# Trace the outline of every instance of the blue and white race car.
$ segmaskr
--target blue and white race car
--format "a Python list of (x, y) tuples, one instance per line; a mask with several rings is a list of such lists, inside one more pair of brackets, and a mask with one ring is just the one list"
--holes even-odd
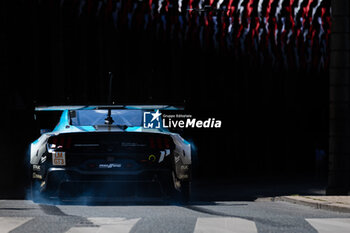
[[(175, 110), (173, 106), (80, 106), (38, 107), (35, 111), (43, 111), (58, 110), (62, 111), (60, 119), (53, 131), (44, 133), (30, 145), (31, 194), (34, 201), (38, 201), (40, 197), (51, 198), (77, 197), (86, 194), (98, 196), (132, 197), (154, 196), (159, 194), (163, 197), (178, 198), (182, 201), (188, 201), (190, 196), (191, 164), (191, 145), (179, 135), (161, 127), (157, 128), (147, 128), (144, 122), (145, 113), (157, 110)], [(154, 114), (154, 118), (159, 118), (159, 111)]]

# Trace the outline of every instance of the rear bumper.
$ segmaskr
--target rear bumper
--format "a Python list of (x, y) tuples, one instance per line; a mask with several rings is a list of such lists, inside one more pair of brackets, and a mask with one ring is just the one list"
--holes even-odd
[(172, 174), (170, 169), (161, 169), (151, 170), (147, 169), (135, 171), (122, 172), (120, 171), (85, 171), (74, 168), (49, 168), (46, 176), (44, 190), (49, 196), (63, 197), (92, 196), (153, 196), (159, 196), (169, 195), (169, 191), (171, 188)]

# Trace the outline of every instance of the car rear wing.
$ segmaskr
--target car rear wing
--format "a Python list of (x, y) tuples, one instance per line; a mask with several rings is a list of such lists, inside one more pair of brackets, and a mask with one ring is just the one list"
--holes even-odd
[(60, 105), (62, 106), (56, 105), (58, 106), (39, 106), (35, 107), (35, 111), (54, 111), (75, 110), (89, 110), (110, 109), (118, 109), (149, 110), (153, 110), (157, 109), (162, 110), (184, 110), (184, 106), (166, 105)]

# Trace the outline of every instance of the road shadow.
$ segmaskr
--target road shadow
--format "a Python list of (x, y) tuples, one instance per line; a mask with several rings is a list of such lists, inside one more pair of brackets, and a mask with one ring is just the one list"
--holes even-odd
[(182, 202), (159, 196), (132, 196), (114, 197), (110, 192), (101, 190), (104, 195), (95, 196), (88, 192), (77, 197), (62, 197), (59, 199), (42, 199), (36, 200), (37, 203), (45, 205), (85, 205), (94, 206), (98, 205), (102, 206), (107, 205), (130, 206), (135, 205), (175, 205), (179, 206), (222, 205), (246, 205), (238, 202), (250, 202), (266, 198), (271, 201), (276, 197), (290, 195), (309, 195), (318, 196), (325, 195), (326, 181), (303, 177), (299, 178), (277, 177), (279, 178), (242, 178), (235, 180), (195, 179), (192, 183), (191, 188), (191, 198), (189, 202)]
[(310, 177), (281, 177), (259, 178), (253, 177), (255, 178), (244, 178), (233, 180), (197, 180), (192, 183), (192, 200), (202, 202), (235, 201), (254, 201), (259, 198), (271, 198), (279, 196), (292, 195), (315, 195), (313, 196), (325, 195), (325, 192), (327, 184), (326, 180), (321, 180)]
[[(48, 199), (37, 199), (36, 203), (47, 205), (118, 205), (122, 206), (139, 205), (216, 205), (223, 205), (219, 202), (235, 202), (254, 201), (263, 198), (271, 198), (288, 195), (325, 195), (325, 191), (327, 183), (326, 180), (321, 180), (310, 177), (243, 177), (238, 177), (235, 179), (194, 179), (191, 186), (191, 198), (189, 203), (184, 203), (159, 196), (151, 197), (138, 197), (133, 196), (119, 197), (115, 197), (107, 190), (102, 190), (102, 195), (95, 196), (90, 193), (86, 193), (74, 198)], [(28, 193), (28, 189), (22, 189), (18, 187), (15, 189), (10, 189), (0, 195), (0, 199), (23, 199), (32, 200)]]

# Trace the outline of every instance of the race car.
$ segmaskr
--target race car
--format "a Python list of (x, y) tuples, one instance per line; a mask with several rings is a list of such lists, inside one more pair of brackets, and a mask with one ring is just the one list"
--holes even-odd
[(35, 111), (62, 111), (59, 122), (51, 132), (43, 132), (41, 136), (30, 145), (30, 160), (31, 194), (34, 201), (38, 201), (42, 198), (49, 199), (73, 198), (83, 195), (89, 195), (101, 197), (105, 195), (119, 197), (140, 197), (159, 196), (186, 202), (190, 197), (191, 171), (191, 144), (178, 134), (161, 127), (151, 127), (145, 124), (145, 117), (151, 114), (152, 121), (161, 121), (161, 111), (179, 109), (172, 106), (113, 106), (65, 106), (37, 107)]

